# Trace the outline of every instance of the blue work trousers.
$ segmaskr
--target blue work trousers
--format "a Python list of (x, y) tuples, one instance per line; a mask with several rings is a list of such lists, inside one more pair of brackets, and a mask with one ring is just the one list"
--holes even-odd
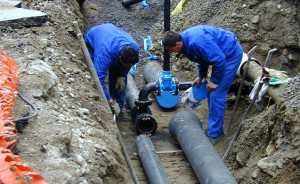
[[(121, 111), (122, 111), (123, 107), (124, 107), (125, 89), (119, 93), (116, 91), (115, 87), (117, 78), (120, 77), (121, 69), (117, 67), (110, 67), (109, 70), (109, 76), (108, 80), (109, 86), (109, 93), (113, 99), (114, 97), (119, 106)], [(127, 78), (125, 78), (125, 86), (127, 86)]]
[(226, 106), (226, 97), (232, 83), (234, 79), (242, 58), (243, 52), (241, 45), (237, 42), (236, 48), (236, 52), (230, 57), (226, 59), (225, 67), (224, 76), (217, 88), (215, 90), (208, 92), (208, 98), (207, 96), (208, 102), (209, 113), (208, 116), (208, 124), (207, 135), (210, 137), (217, 137), (221, 135), (223, 131), (223, 122)]

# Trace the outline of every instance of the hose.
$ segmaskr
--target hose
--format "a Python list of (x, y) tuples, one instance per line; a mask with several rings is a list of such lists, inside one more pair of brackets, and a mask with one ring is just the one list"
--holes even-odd
[(12, 121), (15, 122), (16, 122), (28, 120), (35, 117), (36, 115), (37, 117), (38, 111), (36, 107), (36, 106), (31, 103), (20, 94), (22, 93), (18, 93), (18, 96), (26, 103), (34, 110), (34, 113), (32, 115), (24, 117), (18, 118)]

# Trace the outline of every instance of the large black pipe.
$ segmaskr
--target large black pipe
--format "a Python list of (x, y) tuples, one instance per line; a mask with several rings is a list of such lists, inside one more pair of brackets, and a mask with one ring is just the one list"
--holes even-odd
[(163, 71), (161, 66), (160, 65), (157, 61), (151, 60), (153, 61), (148, 61), (145, 66), (144, 69), (144, 77), (147, 83), (151, 83), (156, 81), (157, 79), (161, 78), (162, 74)]
[(128, 7), (131, 5), (144, 1), (142, 0), (123, 0), (122, 3), (123, 6)]
[(208, 139), (202, 129), (201, 123), (198, 117), (193, 113), (189, 111), (184, 111), (176, 114), (171, 120), (169, 126), (169, 131), (172, 137), (174, 137), (179, 143), (192, 166), (193, 169), (199, 181), (203, 184), (237, 184), (237, 182), (228, 169), (220, 157), (218, 153)]
[(125, 92), (125, 100), (128, 105), (129, 105), (130, 109), (132, 109), (136, 106), (134, 102), (137, 98), (138, 100), (139, 95), (139, 91), (137, 87), (131, 74), (128, 74), (127, 77), (127, 84)]
[(146, 173), (148, 180), (150, 184), (170, 184), (170, 182), (161, 163), (154, 147), (149, 137), (145, 135), (138, 135), (136, 139), (136, 144), (139, 157), (142, 163), (144, 169)]
[[(131, 118), (135, 126), (136, 132), (138, 134), (147, 134), (147, 135), (155, 133), (157, 126), (156, 120), (151, 116), (151, 111), (149, 107), (150, 104), (151, 106), (151, 101), (147, 100), (146, 99), (145, 101), (146, 97), (142, 100), (139, 101), (139, 96), (142, 96), (137, 88), (132, 76), (129, 73), (127, 76), (127, 84), (125, 92), (125, 99), (126, 103), (130, 106), (131, 110)], [(144, 94), (148, 93), (148, 91), (144, 90), (142, 94)]]
[[(164, 0), (164, 32), (169, 31), (170, 29), (170, 0)], [(166, 71), (170, 71), (170, 55), (168, 51), (164, 48), (164, 61), (163, 70)]]

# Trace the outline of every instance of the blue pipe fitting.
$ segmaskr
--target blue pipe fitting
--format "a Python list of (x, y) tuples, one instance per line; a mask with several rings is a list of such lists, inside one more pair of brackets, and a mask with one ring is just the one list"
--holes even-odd
[(172, 95), (177, 95), (179, 90), (178, 87), (178, 82), (177, 78), (176, 78), (172, 76), (171, 75), (170, 71), (163, 71), (162, 73), (162, 77), (158, 79), (159, 83), (159, 91), (158, 95), (160, 95), (164, 92), (162, 91), (170, 91)]
[(149, 8), (149, 3), (148, 5), (147, 0), (143, 0), (140, 5), (141, 6), (146, 9)]
[(179, 84), (177, 78), (176, 78), (172, 76), (171, 75), (170, 71), (163, 71), (162, 73), (162, 77), (157, 79), (158, 81), (158, 85), (159, 89), (157, 90), (157, 94), (156, 99), (157, 97), (158, 102), (162, 107), (167, 108), (171, 108), (177, 105), (178, 102), (180, 98), (179, 89)]

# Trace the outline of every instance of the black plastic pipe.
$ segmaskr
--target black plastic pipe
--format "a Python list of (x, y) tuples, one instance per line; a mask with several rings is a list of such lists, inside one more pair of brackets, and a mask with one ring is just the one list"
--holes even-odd
[(136, 85), (132, 76), (130, 75), (132, 74), (128, 74), (127, 77), (127, 84), (125, 92), (125, 100), (127, 104), (128, 106), (129, 104), (130, 109), (132, 109), (136, 106), (134, 102), (137, 98), (138, 100), (139, 95), (139, 91)]
[(144, 0), (123, 0), (122, 3), (123, 6), (127, 8), (128, 7), (132, 5), (143, 1)]
[(183, 111), (176, 114), (171, 120), (169, 125), (169, 129), (170, 135), (178, 141), (181, 146), (191, 165), (197, 177), (201, 184), (237, 184), (237, 182), (220, 157), (218, 153), (208, 139), (202, 129), (201, 123), (198, 117), (193, 113), (189, 111)]
[(148, 180), (150, 184), (170, 184), (170, 182), (160, 161), (152, 142), (148, 136), (144, 135), (138, 135), (136, 139), (136, 144), (139, 157), (142, 163), (144, 169), (146, 173)]
[[(139, 96), (141, 96), (139, 91), (131, 75), (129, 73), (127, 76), (127, 84), (125, 92), (125, 99), (126, 103), (130, 106), (131, 110), (131, 118), (135, 126), (136, 132), (138, 134), (147, 134), (147, 135), (155, 133), (155, 132), (157, 128), (157, 124), (156, 120), (152, 117), (152, 114), (150, 108), (148, 107), (152, 102), (148, 100), (144, 100), (140, 101), (138, 100)], [(147, 92), (148, 91), (146, 89), (144, 93), (143, 94)]]
[(140, 91), (139, 96), (139, 101), (146, 100), (148, 100), (148, 95), (152, 92), (154, 92), (158, 90), (158, 84), (155, 82), (150, 83), (146, 84), (142, 90)]
[(193, 82), (194, 81), (182, 81), (184, 82), (179, 82), (179, 85), (178, 86), (179, 90), (185, 90), (191, 87), (191, 86)]
[[(170, 0), (164, 0), (164, 32), (165, 32), (170, 30)], [(170, 54), (164, 47), (164, 61), (163, 70), (166, 71), (170, 71)]]
[(161, 78), (163, 70), (162, 69), (162, 68), (158, 62), (153, 60), (154, 61), (148, 61), (145, 66), (144, 69), (144, 77), (147, 83), (151, 83), (156, 81), (157, 79)]

